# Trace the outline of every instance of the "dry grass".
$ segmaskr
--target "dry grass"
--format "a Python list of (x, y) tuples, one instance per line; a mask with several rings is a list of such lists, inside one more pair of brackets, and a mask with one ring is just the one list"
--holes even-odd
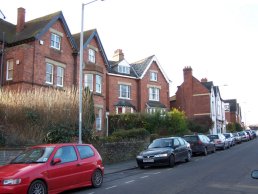
[(9, 144), (16, 143), (22, 144), (23, 143), (32, 144), (37, 143), (41, 143), (46, 132), (47, 127), (51, 124), (58, 123), (68, 123), (71, 125), (75, 125), (78, 120), (78, 92), (73, 88), (71, 88), (64, 91), (51, 89), (37, 90), (24, 92), (2, 91), (0, 89), (0, 125), (5, 126), (5, 132), (8, 137)]

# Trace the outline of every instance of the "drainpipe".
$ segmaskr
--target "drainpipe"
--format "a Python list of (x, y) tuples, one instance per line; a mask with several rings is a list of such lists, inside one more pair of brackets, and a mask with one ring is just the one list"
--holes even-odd
[(3, 31), (3, 37), (2, 48), (1, 52), (2, 50), (1, 56), (1, 60), (0, 67), (1, 65), (0, 75), (1, 79), (0, 80), (0, 88), (2, 88), (3, 82), (3, 74), (4, 76), (3, 71), (3, 65), (4, 51), (4, 46), (5, 38), (5, 34)]

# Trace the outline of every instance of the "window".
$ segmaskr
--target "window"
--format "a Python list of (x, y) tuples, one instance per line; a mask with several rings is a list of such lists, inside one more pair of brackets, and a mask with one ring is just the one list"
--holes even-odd
[(118, 72), (121, 73), (130, 74), (130, 67), (122, 65), (119, 65), (118, 68)]
[(150, 80), (153, 81), (157, 81), (158, 77), (158, 76), (157, 72), (150, 72)]
[(9, 60), (7, 60), (7, 69), (6, 80), (13, 80), (13, 59)]
[(158, 101), (159, 101), (159, 88), (151, 87), (149, 89), (149, 100)]
[(119, 97), (122, 98), (130, 99), (130, 86), (128, 85), (119, 85)]
[(97, 130), (101, 130), (102, 124), (102, 109), (100, 108), (98, 108), (96, 116), (96, 128)]
[(51, 84), (53, 84), (53, 65), (49, 63), (46, 63), (46, 83)]
[(180, 146), (180, 143), (178, 139), (176, 139), (178, 138), (174, 139), (173, 144), (175, 146)]
[(79, 150), (80, 158), (82, 159), (89, 158), (93, 156), (94, 156), (94, 152), (90, 146), (77, 146), (78, 152)]
[(59, 158), (61, 159), (61, 163), (63, 163), (75, 161), (77, 160), (77, 156), (75, 150), (73, 146), (65, 146), (60, 148), (59, 148), (55, 154), (54, 158)]
[(56, 49), (59, 50), (60, 50), (61, 44), (61, 37), (59, 35), (52, 33), (51, 34), (51, 47)]
[(57, 86), (63, 87), (63, 83), (64, 73), (64, 69), (61, 67), (57, 67)]
[(102, 84), (102, 77), (100, 75), (96, 75), (96, 91), (97, 93), (101, 93), (101, 90), (102, 86), (101, 88)]
[(96, 61), (96, 53), (93, 49), (89, 49), (88, 52), (88, 56), (89, 60), (91, 63), (95, 63)]
[(84, 84), (85, 88), (88, 87), (89, 87), (90, 91), (93, 91), (93, 74), (85, 74), (84, 79)]

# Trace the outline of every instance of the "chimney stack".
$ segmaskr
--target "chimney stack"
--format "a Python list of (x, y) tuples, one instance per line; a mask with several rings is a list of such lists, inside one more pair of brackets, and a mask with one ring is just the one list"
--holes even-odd
[(192, 79), (192, 70), (191, 66), (187, 66), (183, 69), (184, 75), (184, 79), (185, 81), (191, 79)]
[(207, 78), (203, 78), (202, 77), (201, 82), (207, 82), (208, 81)]
[(117, 49), (114, 53), (113, 58), (112, 56), (112, 60), (116, 61), (120, 61), (124, 60), (124, 52), (123, 54), (122, 49)]
[(18, 7), (17, 22), (16, 31), (17, 33), (22, 31), (24, 29), (25, 23), (25, 9), (21, 7), (19, 9)]

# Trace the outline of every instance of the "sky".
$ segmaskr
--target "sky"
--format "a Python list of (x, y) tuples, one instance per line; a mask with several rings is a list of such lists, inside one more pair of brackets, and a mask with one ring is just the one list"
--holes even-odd
[[(191, 66), (193, 70), (193, 76), (199, 80), (206, 77), (209, 81), (213, 81), (214, 85), (219, 86), (222, 99), (236, 99), (242, 108), (243, 121), (249, 125), (258, 124), (258, 90), (256, 77), (258, 79), (258, 0), (110, 0), (100, 1), (100, 0), (84, 6), (84, 30), (97, 29), (99, 35), (107, 56), (111, 60), (115, 49), (122, 49), (126, 60), (131, 63), (150, 56), (155, 55), (166, 74), (171, 81), (170, 86), (170, 96), (174, 95), (178, 86), (182, 84), (183, 80), (183, 68), (187, 66)], [(72, 34), (81, 32), (81, 11), (82, 3), (88, 3), (92, 0), (46, 0), (42, 1), (28, 0), (9, 0), (1, 4), (0, 9), (6, 17), (5, 21), (16, 24), (17, 20), (17, 8), (22, 7), (26, 9), (26, 15), (25, 20), (27, 21), (59, 11), (62, 11), (69, 28)]]

